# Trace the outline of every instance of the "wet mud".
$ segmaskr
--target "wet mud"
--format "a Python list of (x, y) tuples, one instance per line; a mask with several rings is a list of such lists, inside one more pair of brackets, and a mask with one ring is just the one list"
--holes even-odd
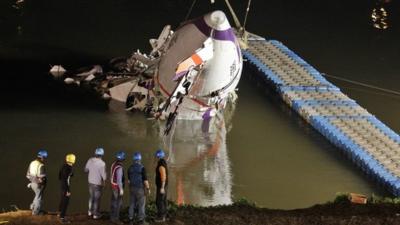
[[(174, 206), (170, 208), (169, 219), (163, 223), (155, 223), (154, 218), (153, 209), (149, 209), (148, 220), (149, 224), (159, 224), (180, 225), (189, 224), (193, 225), (200, 224), (202, 225), (207, 224), (214, 225), (232, 224), (239, 225), (260, 224), (281, 225), (285, 224), (296, 225), (317, 225), (321, 224), (338, 225), (352, 224), (375, 225), (381, 224), (390, 225), (400, 224), (400, 206), (397, 204), (369, 204), (363, 205), (347, 203), (330, 203), (322, 205), (316, 205), (310, 208), (290, 210), (279, 210), (260, 208), (250, 204), (234, 203), (233, 205), (227, 206), (208, 207), (182, 206), (178, 207)], [(18, 211), (0, 214), (0, 224), (30, 225), (39, 224), (43, 225), (60, 224), (60, 223), (55, 213), (41, 216), (31, 216), (29, 211)], [(84, 214), (73, 214), (68, 217), (72, 222), (71, 224), (81, 225), (86, 224), (96, 224), (100, 225), (111, 224), (106, 215), (102, 220), (94, 220), (90, 219)], [(127, 220), (123, 220), (124, 224), (129, 224)], [(124, 215), (122, 219), (126, 219)]]

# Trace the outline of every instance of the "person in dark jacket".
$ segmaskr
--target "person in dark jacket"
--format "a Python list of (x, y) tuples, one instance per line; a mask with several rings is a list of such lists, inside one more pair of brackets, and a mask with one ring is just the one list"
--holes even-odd
[(155, 181), (156, 185), (156, 197), (157, 215), (156, 222), (165, 222), (167, 213), (167, 198), (168, 176), (168, 172), (167, 163), (165, 159), (165, 155), (164, 151), (160, 149), (156, 151), (155, 155), (156, 159), (158, 159), (156, 170), (156, 177)]
[(141, 159), (142, 157), (140, 153), (136, 152), (133, 156), (133, 164), (129, 167), (128, 172), (128, 176), (130, 192), (130, 197), (129, 218), (132, 224), (133, 223), (135, 210), (137, 210), (137, 214), (138, 224), (142, 225), (147, 224), (145, 220), (145, 211), (146, 195), (150, 194), (149, 184), (145, 168), (141, 163)]
[(73, 170), (72, 168), (75, 163), (77, 157), (73, 154), (68, 154), (65, 159), (65, 162), (61, 168), (59, 172), (59, 178), (61, 186), (61, 198), (59, 206), (59, 210), (60, 212), (59, 216), (61, 223), (70, 223), (70, 221), (66, 220), (65, 217), (67, 209), (69, 204), (69, 200), (71, 195), (70, 184), (70, 180), (73, 175)]

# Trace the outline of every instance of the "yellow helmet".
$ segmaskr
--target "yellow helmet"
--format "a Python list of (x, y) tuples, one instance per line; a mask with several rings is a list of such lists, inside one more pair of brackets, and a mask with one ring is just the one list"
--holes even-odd
[(76, 156), (73, 154), (70, 154), (66, 155), (66, 162), (69, 163), (74, 164), (76, 160)]

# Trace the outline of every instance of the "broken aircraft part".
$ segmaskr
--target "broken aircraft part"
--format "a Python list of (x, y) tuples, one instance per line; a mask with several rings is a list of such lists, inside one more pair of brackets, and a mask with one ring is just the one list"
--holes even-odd
[[(167, 119), (167, 127), (172, 127), (175, 119), (200, 120), (213, 116), (218, 111), (223, 110), (228, 102), (234, 102), (236, 98), (235, 90), (240, 78), (243, 64), (241, 51), (236, 37), (223, 11), (215, 11), (199, 18), (186, 22), (173, 33), (169, 25), (165, 26), (158, 38), (149, 40), (153, 48), (149, 54), (144, 54), (139, 51), (134, 52), (129, 58), (116, 58), (110, 61), (109, 70), (105, 72), (99, 64), (75, 73), (69, 71), (63, 75), (65, 83), (79, 85), (84, 83), (93, 88), (105, 99), (109, 98), (125, 103), (127, 110), (142, 110), (156, 118)], [(167, 134), (170, 129), (166, 129)]]

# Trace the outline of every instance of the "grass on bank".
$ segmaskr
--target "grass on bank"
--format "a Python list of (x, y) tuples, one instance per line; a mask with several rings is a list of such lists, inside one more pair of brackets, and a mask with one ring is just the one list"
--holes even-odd
[[(400, 204), (400, 197), (383, 197), (378, 195), (372, 194), (371, 196), (367, 198), (367, 204), (396, 204), (394, 205)], [(349, 199), (350, 193), (346, 193), (340, 192), (338, 193), (337, 193), (335, 198), (333, 202), (334, 203), (338, 204), (339, 203), (350, 203), (350, 197)], [(330, 203), (332, 202), (327, 202)]]

